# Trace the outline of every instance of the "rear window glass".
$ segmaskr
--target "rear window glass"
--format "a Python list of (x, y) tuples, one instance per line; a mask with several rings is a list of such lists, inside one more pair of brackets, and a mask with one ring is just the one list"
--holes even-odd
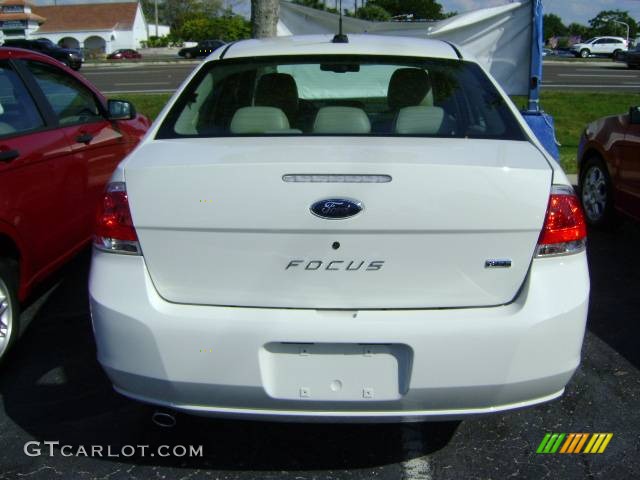
[(462, 61), (389, 57), (337, 56), (258, 58), (212, 62), (201, 70), (185, 89), (161, 126), (157, 138), (302, 135), (359, 136), (413, 136), (525, 140), (524, 134), (504, 99), (477, 65)]

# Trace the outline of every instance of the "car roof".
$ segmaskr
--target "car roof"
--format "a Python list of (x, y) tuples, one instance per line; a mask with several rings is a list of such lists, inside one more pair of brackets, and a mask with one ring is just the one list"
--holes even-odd
[(59, 65), (59, 63), (51, 57), (35, 51), (11, 46), (2, 46), (0, 49), (0, 59), (8, 59), (12, 58), (19, 59), (33, 59), (47, 63), (50, 63), (55, 65)]
[[(39, 62), (44, 63), (60, 68), (63, 67), (61, 63), (50, 56), (30, 50), (14, 47), (8, 47), (0, 46), (0, 60), (20, 59), (27, 60), (35, 60)], [(86, 87), (93, 91), (94, 94), (106, 105), (106, 99), (104, 96), (94, 85), (72, 70), (66, 69), (66, 74), (75, 78)]]
[(218, 57), (224, 55), (224, 59), (258, 56), (315, 55), (330, 54), (426, 57), (449, 59), (459, 59), (456, 49), (450, 44), (443, 41), (417, 38), (360, 34), (354, 34), (348, 35), (349, 43), (332, 43), (333, 35), (312, 35), (290, 36), (245, 40), (234, 43), (216, 53)]

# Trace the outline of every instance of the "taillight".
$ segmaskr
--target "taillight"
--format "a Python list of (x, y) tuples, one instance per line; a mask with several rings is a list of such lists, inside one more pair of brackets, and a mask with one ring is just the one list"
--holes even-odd
[(125, 182), (114, 182), (107, 185), (98, 208), (95, 230), (94, 245), (98, 249), (109, 252), (116, 253), (139, 255), (141, 252), (136, 232), (134, 228), (129, 206)]
[(543, 228), (539, 238), (536, 257), (541, 257), (573, 254), (585, 251), (587, 232), (584, 216), (578, 199), (571, 187), (559, 186), (553, 186), (550, 197)]

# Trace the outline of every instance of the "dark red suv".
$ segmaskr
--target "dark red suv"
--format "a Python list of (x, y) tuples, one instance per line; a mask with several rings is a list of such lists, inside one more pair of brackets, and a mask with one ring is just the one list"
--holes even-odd
[(133, 106), (127, 102), (107, 99), (82, 77), (52, 58), (28, 50), (0, 48), (0, 360), (18, 336), (20, 303), (25, 300), (33, 287), (87, 244), (91, 238), (95, 210), (106, 183), (117, 165), (136, 145), (149, 127), (149, 119), (135, 113)]

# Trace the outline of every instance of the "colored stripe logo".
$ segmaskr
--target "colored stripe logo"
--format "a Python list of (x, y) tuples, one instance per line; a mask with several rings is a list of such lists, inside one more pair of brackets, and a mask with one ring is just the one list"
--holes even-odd
[(586, 433), (572, 433), (568, 434), (562, 433), (547, 433), (540, 444), (536, 452), (538, 454), (602, 454), (606, 449), (613, 437), (613, 433), (596, 433), (592, 434)]

